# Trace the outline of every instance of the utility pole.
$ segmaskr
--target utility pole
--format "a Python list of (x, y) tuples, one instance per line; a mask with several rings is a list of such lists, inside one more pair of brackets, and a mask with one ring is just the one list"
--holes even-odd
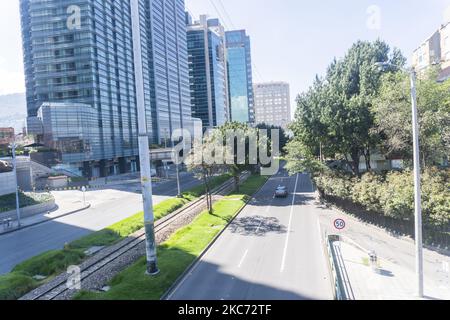
[(16, 212), (18, 224), (18, 228), (22, 227), (21, 226), (21, 216), (20, 212), (19, 193), (19, 189), (17, 173), (17, 166), (16, 147), (16, 139), (14, 135), (14, 141), (12, 145), (12, 150), (13, 164), (14, 170), (15, 184), (16, 204)]
[(410, 77), (411, 89), (412, 117), (414, 160), (414, 194), (415, 216), (415, 253), (416, 279), (417, 283), (416, 292), (418, 298), (424, 298), (424, 286), (423, 263), (423, 233), (422, 218), (421, 195), (421, 177), (420, 154), (420, 138), (419, 140), (420, 130), (418, 116), (418, 114), (416, 80), (416, 73), (413, 67), (409, 69), (386, 62), (378, 62), (374, 65), (383, 69), (388, 66), (396, 68), (408, 73)]
[(415, 210), (415, 233), (416, 255), (417, 290), (417, 294), (419, 298), (423, 298), (424, 294), (423, 258), (422, 227), (421, 189), (421, 176), (419, 140), (419, 136), (420, 132), (418, 118), (417, 96), (416, 85), (416, 74), (414, 69), (410, 69), (411, 87), (412, 113), (413, 136), (414, 158), (414, 178)]
[(140, 28), (139, 0), (130, 0), (132, 25), (133, 50), (134, 54), (134, 66), (138, 122), (139, 140), (139, 152), (141, 172), (142, 193), (144, 206), (144, 219), (146, 239), (147, 274), (153, 276), (158, 274), (159, 270), (157, 266), (156, 246), (154, 226), (154, 218), (152, 198), (152, 185), (150, 161), (150, 152), (145, 107), (143, 74), (142, 51)]
[[(177, 197), (180, 198), (182, 197), (182, 195), (180, 181), (179, 163), (179, 155), (178, 153), (174, 151), (175, 153), (175, 158), (176, 164), (175, 162), (176, 167), (176, 171), (177, 187), (178, 192)], [(174, 145), (172, 141), (172, 147), (174, 150)]]

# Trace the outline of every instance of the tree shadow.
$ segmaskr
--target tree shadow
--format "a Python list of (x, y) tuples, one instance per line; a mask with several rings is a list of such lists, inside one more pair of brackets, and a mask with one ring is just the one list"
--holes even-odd
[(264, 236), (269, 233), (284, 234), (287, 232), (287, 227), (280, 223), (279, 219), (274, 217), (254, 216), (246, 217), (238, 218), (229, 226), (229, 230), (233, 233), (245, 236)]

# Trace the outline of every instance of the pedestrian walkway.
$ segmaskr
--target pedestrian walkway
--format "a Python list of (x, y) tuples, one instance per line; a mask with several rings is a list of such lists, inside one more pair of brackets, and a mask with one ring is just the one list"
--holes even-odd
[(59, 200), (57, 195), (55, 200), (58, 205), (57, 209), (51, 212), (45, 212), (21, 219), (21, 226), (22, 227), (18, 228), (17, 220), (12, 221), (7, 229), (1, 225), (0, 230), (0, 235), (2, 235), (10, 233), (50, 221), (72, 214), (80, 212), (90, 208), (90, 204), (86, 203), (85, 205), (82, 201), (71, 202)]
[[(352, 300), (416, 300), (416, 274), (397, 264), (391, 262), (382, 258), (378, 258), (375, 264), (371, 263), (368, 252), (359, 246), (347, 241), (337, 241), (333, 243), (333, 249), (336, 255), (337, 264), (342, 281), (342, 286), (348, 298)], [(443, 284), (439, 287), (433, 285), (425, 281), (425, 299), (440, 300), (450, 300), (450, 290), (448, 285)]]

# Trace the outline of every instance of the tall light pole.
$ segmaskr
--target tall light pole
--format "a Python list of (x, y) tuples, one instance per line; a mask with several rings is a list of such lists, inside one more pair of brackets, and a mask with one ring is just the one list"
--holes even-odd
[(157, 266), (156, 246), (154, 226), (154, 218), (152, 198), (152, 185), (150, 161), (150, 151), (145, 108), (144, 89), (143, 73), (142, 50), (140, 28), (139, 0), (130, 0), (131, 12), (134, 61), (135, 84), (136, 90), (137, 111), (139, 138), (139, 150), (141, 173), (142, 192), (144, 207), (144, 219), (146, 239), (147, 274), (153, 276), (158, 274), (159, 270)]
[(384, 67), (389, 66), (397, 68), (406, 72), (410, 75), (411, 90), (412, 112), (413, 139), (414, 163), (414, 182), (415, 216), (415, 234), (416, 256), (416, 269), (417, 291), (417, 296), (422, 299), (424, 295), (423, 257), (423, 242), (422, 238), (423, 236), (421, 198), (421, 178), (420, 155), (420, 142), (419, 138), (420, 132), (418, 118), (417, 93), (416, 86), (416, 73), (414, 68), (407, 69), (387, 62), (381, 62), (376, 64), (379, 67), (385, 68)]
[(14, 172), (15, 182), (16, 205), (16, 213), (18, 224), (18, 228), (22, 227), (21, 226), (20, 201), (19, 203), (19, 189), (17, 171), (17, 162), (16, 149), (17, 145), (16, 140), (16, 136), (15, 134), (14, 139), (12, 146), (12, 152)]
[(177, 196), (179, 198), (181, 198), (182, 197), (180, 181), (179, 163), (179, 156), (178, 152), (174, 151), (174, 145), (172, 140), (172, 147), (173, 151), (175, 154), (175, 158), (176, 164), (175, 162), (176, 170), (177, 188), (178, 193)]

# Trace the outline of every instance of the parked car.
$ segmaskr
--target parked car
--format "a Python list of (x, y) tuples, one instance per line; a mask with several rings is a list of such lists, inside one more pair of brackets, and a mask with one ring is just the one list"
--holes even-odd
[(275, 198), (284, 198), (288, 197), (288, 194), (287, 187), (283, 186), (278, 186), (276, 190), (275, 191)]

